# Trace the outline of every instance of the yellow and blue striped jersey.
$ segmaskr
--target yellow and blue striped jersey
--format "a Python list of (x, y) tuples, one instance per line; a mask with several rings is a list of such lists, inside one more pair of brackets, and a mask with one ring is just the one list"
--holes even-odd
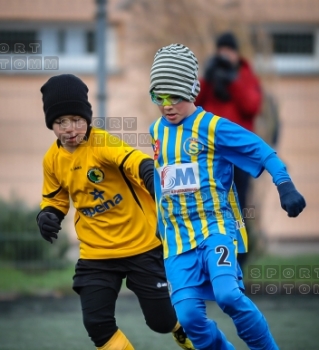
[(215, 233), (236, 235), (238, 252), (247, 252), (247, 234), (236, 194), (236, 189), (233, 182), (233, 164), (248, 172), (254, 177), (258, 177), (263, 170), (263, 162), (274, 150), (265, 143), (256, 135), (237, 125), (225, 119), (206, 112), (199, 106), (192, 115), (184, 119), (178, 124), (172, 124), (162, 117), (151, 125), (150, 130), (153, 142), (155, 168), (154, 179), (159, 230), (162, 238), (165, 258), (179, 254), (194, 248), (210, 235)]

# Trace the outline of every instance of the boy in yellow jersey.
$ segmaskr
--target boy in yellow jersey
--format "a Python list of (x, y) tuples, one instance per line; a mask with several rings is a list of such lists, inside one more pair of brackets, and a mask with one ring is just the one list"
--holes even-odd
[(241, 224), (233, 212), (233, 169), (234, 165), (258, 178), (265, 168), (271, 175), (279, 193), (281, 206), (287, 212), (289, 217), (297, 217), (306, 205), (304, 198), (295, 188), (283, 163), (278, 157), (273, 149), (255, 134), (228, 120), (206, 112), (200, 107), (196, 107), (194, 103), (200, 89), (198, 78), (198, 62), (193, 52), (188, 48), (180, 44), (174, 44), (159, 49), (155, 56), (150, 75), (150, 92), (152, 100), (157, 105), (162, 116), (150, 126), (150, 132), (153, 140), (155, 167), (154, 180), (159, 230), (163, 243), (166, 274), (170, 286), (171, 298), (179, 320), (197, 350), (234, 350), (234, 346), (229, 342), (213, 320), (207, 318), (205, 300), (215, 300), (221, 309), (232, 318), (240, 338), (253, 350), (279, 350), (265, 319), (254, 303), (243, 293), (240, 278), (240, 269), (236, 260), (236, 243)]
[(154, 332), (165, 333), (172, 332), (177, 344), (184, 349), (195, 350), (190, 341), (177, 321), (176, 315), (170, 301), (163, 262), (161, 241), (156, 237), (157, 224), (154, 199), (153, 174), (154, 164), (152, 159), (138, 150), (132, 148), (106, 132), (90, 126), (92, 119), (92, 110), (87, 96), (88, 88), (78, 77), (68, 74), (62, 74), (49, 79), (41, 88), (46, 126), (54, 132), (57, 138), (44, 156), (43, 165), (44, 180), (41, 206), (41, 210), (37, 217), (38, 226), (44, 239), (52, 243), (53, 238), (57, 238), (61, 223), (68, 211), (71, 200), (76, 210), (74, 225), (80, 244), (80, 257), (76, 265), (73, 288), (80, 295), (84, 326), (98, 350), (131, 350), (135, 348), (118, 328), (115, 321), (115, 305), (124, 277), (128, 288), (134, 292), (137, 296), (147, 324)]

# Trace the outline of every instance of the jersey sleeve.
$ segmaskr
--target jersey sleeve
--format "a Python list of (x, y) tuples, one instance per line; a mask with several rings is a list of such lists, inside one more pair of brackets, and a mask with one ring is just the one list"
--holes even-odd
[(42, 210), (48, 207), (53, 207), (61, 211), (65, 216), (68, 212), (70, 204), (68, 192), (62, 188), (57, 179), (47, 158), (44, 158), (43, 163), (43, 174), (44, 178), (43, 182), (42, 199), (40, 206)]
[(215, 131), (215, 137), (214, 146), (221, 156), (238, 167), (247, 172), (256, 178), (263, 172), (265, 160), (272, 154), (276, 153), (274, 149), (273, 149), (258, 136), (235, 123), (232, 122), (224, 118), (220, 118), (217, 123)]
[(140, 167), (141, 163), (145, 160), (151, 160), (153, 164), (153, 159), (139, 150), (135, 149), (133, 149), (124, 157), (120, 166), (121, 169), (128, 178), (136, 182), (141, 185), (145, 183), (144, 182), (143, 179), (139, 176), (141, 175), (140, 171)]
[[(128, 179), (137, 183), (140, 185), (144, 183), (140, 176), (140, 165), (142, 161), (148, 159), (152, 159), (151, 157), (139, 150), (130, 146), (120, 139), (114, 136), (107, 134), (108, 141), (102, 155), (101, 155), (105, 162), (110, 164), (111, 163), (117, 167)], [(108, 142), (111, 140), (113, 142)]]

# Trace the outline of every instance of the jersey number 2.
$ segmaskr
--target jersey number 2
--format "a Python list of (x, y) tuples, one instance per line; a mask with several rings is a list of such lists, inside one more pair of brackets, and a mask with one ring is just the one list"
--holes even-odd
[(231, 266), (231, 262), (229, 261), (227, 261), (227, 259), (229, 255), (229, 251), (227, 247), (225, 246), (217, 246), (215, 249), (216, 254), (220, 254), (220, 256), (217, 262), (217, 266)]

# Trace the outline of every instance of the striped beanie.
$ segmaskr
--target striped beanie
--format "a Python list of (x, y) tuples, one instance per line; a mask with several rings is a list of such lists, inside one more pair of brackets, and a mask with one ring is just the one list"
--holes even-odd
[(158, 50), (154, 57), (154, 61), (150, 73), (150, 92), (157, 94), (166, 94), (177, 95), (190, 102), (194, 102), (200, 90), (200, 85), (198, 79), (198, 60), (192, 51), (187, 47), (181, 44), (172, 44)]

